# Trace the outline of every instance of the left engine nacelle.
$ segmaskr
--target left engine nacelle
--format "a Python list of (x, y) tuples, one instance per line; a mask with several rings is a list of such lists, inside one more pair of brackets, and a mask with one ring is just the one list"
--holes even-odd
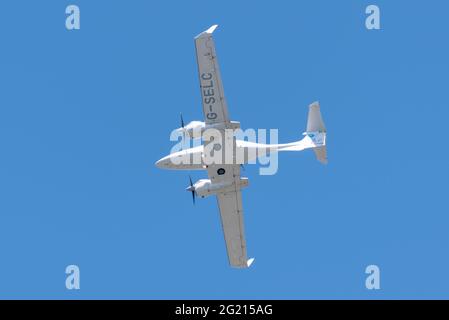
[(183, 132), (193, 139), (201, 138), (205, 130), (210, 129), (215, 129), (219, 130), (226, 129), (232, 129), (234, 130), (240, 128), (240, 124), (239, 122), (231, 121), (230, 123), (226, 124), (222, 123), (214, 124), (210, 124), (206, 125), (205, 122), (199, 121), (191, 121), (190, 123), (183, 127), (176, 129), (176, 131), (181, 132)]
[(199, 121), (192, 121), (185, 126), (176, 130), (183, 132), (193, 139), (200, 138), (204, 129), (206, 126), (205, 122)]
[[(232, 191), (234, 190), (234, 182), (220, 183), (212, 183), (210, 179), (201, 179), (194, 184), (193, 183), (193, 188), (196, 195), (202, 198), (204, 198), (221, 192)], [(239, 183), (240, 188), (248, 187), (249, 181), (247, 177), (241, 177)]]

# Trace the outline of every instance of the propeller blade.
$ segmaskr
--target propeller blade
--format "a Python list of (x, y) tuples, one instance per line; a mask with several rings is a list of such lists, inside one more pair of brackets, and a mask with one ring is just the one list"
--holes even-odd
[(183, 118), (182, 113), (180, 113), (181, 125), (181, 126), (183, 129), (185, 125), (184, 122)]
[(195, 188), (194, 188), (192, 180), (190, 174), (189, 177), (190, 187), (192, 194), (192, 199), (194, 206), (195, 204), (195, 199), (196, 197), (195, 192)]

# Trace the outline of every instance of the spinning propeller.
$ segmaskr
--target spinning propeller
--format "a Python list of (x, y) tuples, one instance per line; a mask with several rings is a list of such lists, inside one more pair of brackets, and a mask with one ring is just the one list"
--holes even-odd
[(196, 198), (195, 192), (195, 188), (192, 181), (191, 177), (189, 175), (189, 179), (190, 185), (186, 190), (192, 192), (192, 197), (193, 203), (195, 206), (195, 196)]

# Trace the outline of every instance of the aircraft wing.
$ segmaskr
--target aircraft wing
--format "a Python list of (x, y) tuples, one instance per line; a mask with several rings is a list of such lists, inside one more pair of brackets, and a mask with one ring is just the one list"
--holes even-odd
[[(235, 181), (234, 186), (231, 190), (217, 194), (218, 205), (220, 212), (222, 227), (226, 244), (229, 261), (231, 266), (239, 268), (246, 268), (251, 264), (252, 260), (248, 261), (247, 254), (246, 240), (245, 240), (243, 216), (242, 199), (240, 184), (240, 165), (210, 165), (208, 168), (209, 177), (213, 183)], [(219, 175), (218, 172), (223, 173), (222, 169), (225, 170), (224, 174)]]
[(212, 33), (216, 29), (217, 25), (215, 25), (195, 37), (195, 43), (198, 68), (203, 110), (206, 124), (212, 124), (229, 123), (228, 111), (223, 89), (215, 47), (214, 41), (212, 37)]

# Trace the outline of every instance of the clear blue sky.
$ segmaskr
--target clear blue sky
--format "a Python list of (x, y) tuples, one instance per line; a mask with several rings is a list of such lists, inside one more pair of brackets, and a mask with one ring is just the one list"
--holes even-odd
[[(0, 298), (449, 298), (449, 168), (448, 135), (449, 5), (447, 1), (194, 1), (26, 1), (3, 1), (0, 8)], [(232, 270), (228, 265), (215, 197), (193, 203), (185, 190), (190, 172), (157, 170), (153, 162), (168, 153), (173, 144), (168, 133), (179, 125), (179, 112), (188, 121), (202, 119), (193, 37), (214, 23), (219, 24), (215, 37), (230, 114), (246, 128), (279, 128), (280, 142), (296, 140), (305, 129), (307, 104), (319, 99), (328, 130), (329, 166), (323, 166), (315, 160), (312, 152), (280, 154), (280, 169), (275, 176), (259, 176), (257, 166), (248, 166), (244, 174), (250, 178), (250, 187), (243, 192), (248, 254), (257, 258), (249, 270)], [(365, 7), (371, 3), (380, 6), (382, 31), (368, 31), (365, 27)], [(65, 30), (65, 7), (71, 3), (81, 6), (81, 31)], [(76, 263), (81, 269), (81, 291), (65, 290), (65, 266)], [(376, 264), (381, 268), (381, 291), (365, 290), (365, 266)], [(193, 179), (206, 178), (206, 172), (192, 172)]]

